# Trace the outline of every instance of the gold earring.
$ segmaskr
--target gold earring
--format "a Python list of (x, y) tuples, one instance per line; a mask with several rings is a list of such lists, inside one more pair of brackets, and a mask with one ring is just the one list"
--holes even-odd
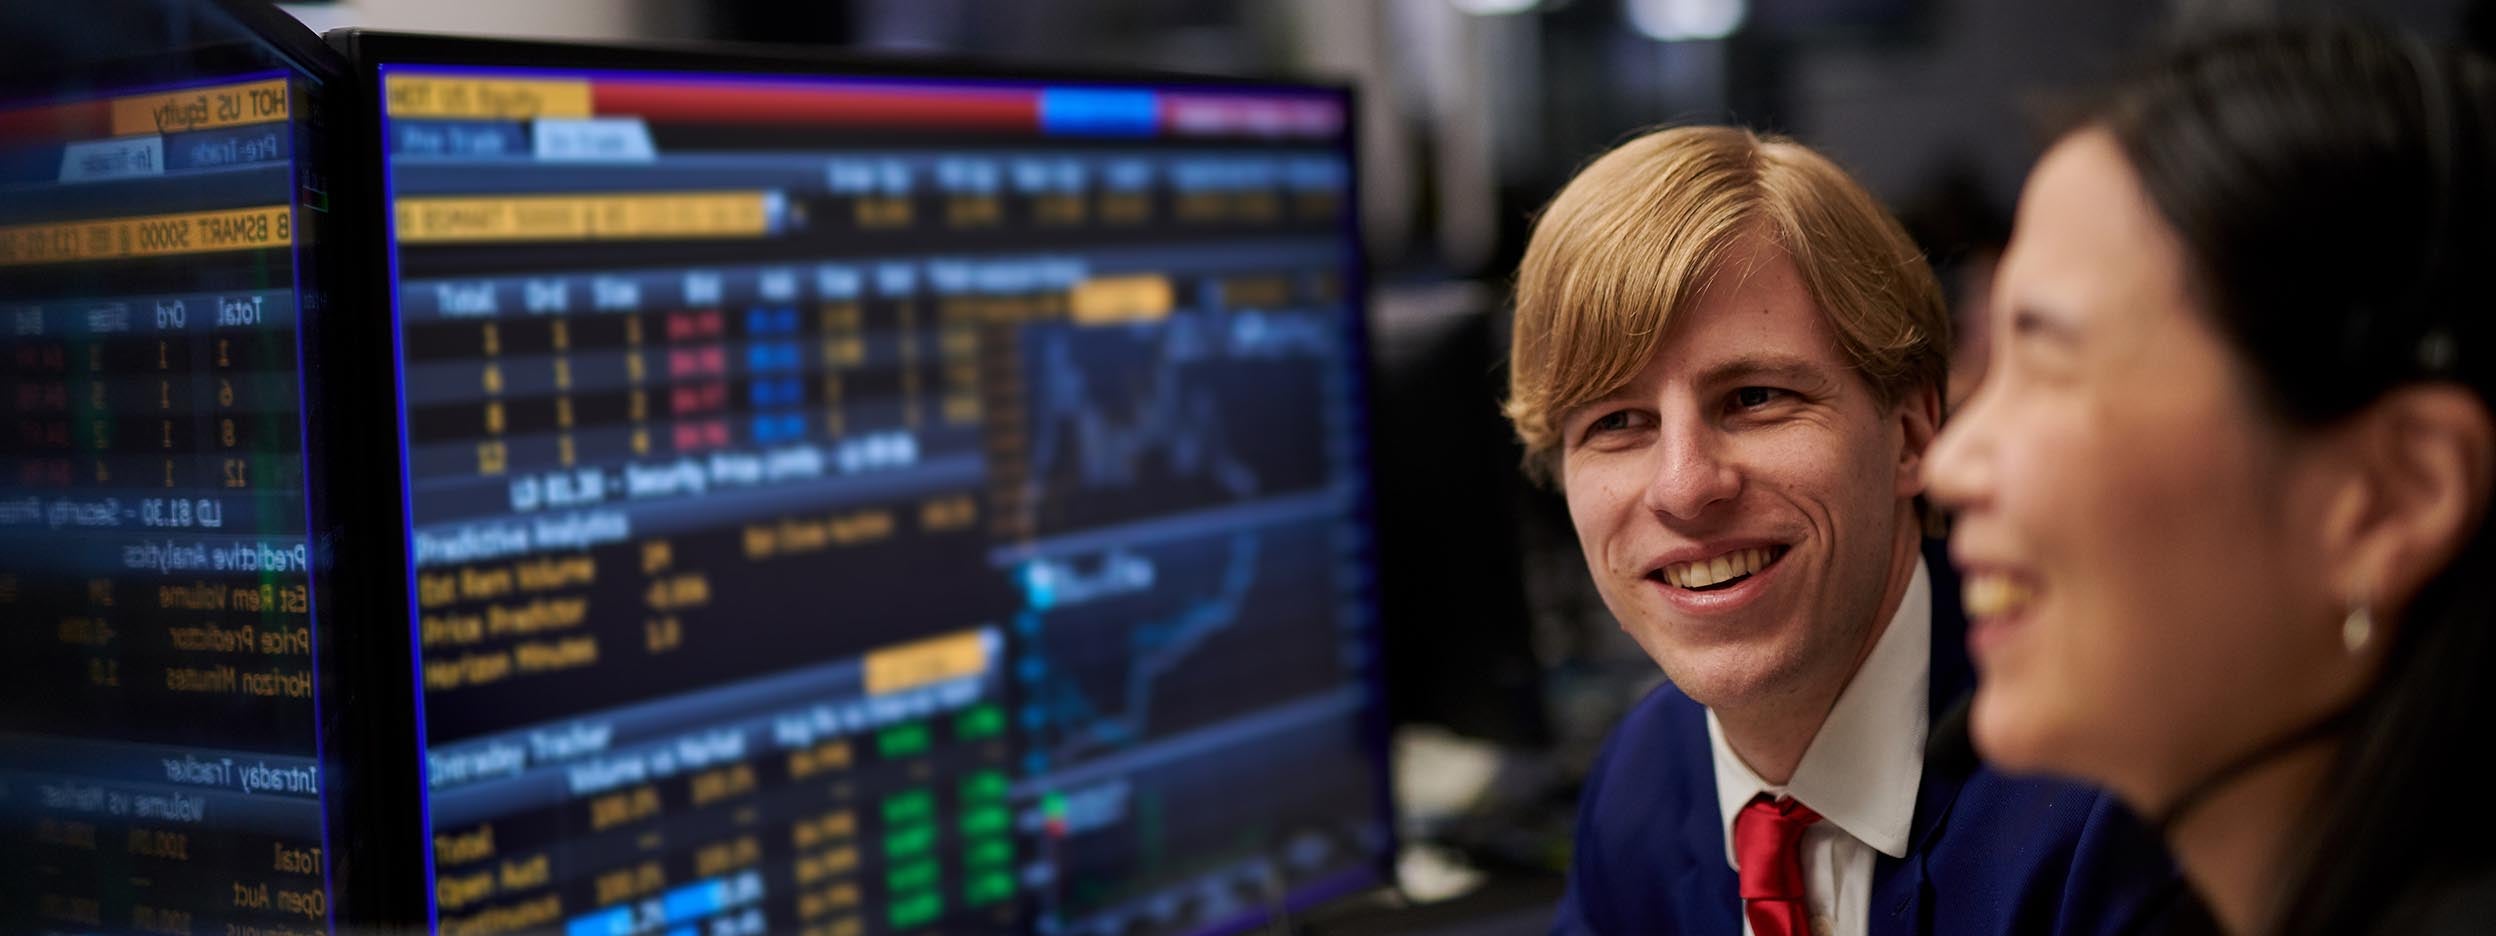
[(2373, 622), (2369, 611), (2363, 603), (2357, 603), (2350, 611), (2343, 622), (2341, 634), (2345, 649), (2352, 655), (2360, 654), (2370, 642), (2373, 635)]

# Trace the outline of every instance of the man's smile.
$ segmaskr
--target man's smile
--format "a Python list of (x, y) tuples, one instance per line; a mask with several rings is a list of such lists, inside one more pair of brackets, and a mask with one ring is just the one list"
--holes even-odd
[(1649, 579), (1681, 588), (1696, 591), (1723, 589), (1762, 571), (1784, 557), (1789, 548), (1782, 544), (1731, 549), (1712, 556), (1686, 561), (1669, 562), (1648, 572)]

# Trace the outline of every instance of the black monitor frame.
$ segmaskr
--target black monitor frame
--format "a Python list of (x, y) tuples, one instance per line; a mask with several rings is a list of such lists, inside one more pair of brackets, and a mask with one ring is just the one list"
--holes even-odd
[[(371, 218), (357, 249), (338, 270), (338, 305), (360, 314), (338, 317), (327, 350), (337, 372), (323, 388), (338, 409), (366, 417), (331, 437), (352, 454), (354, 471), (341, 472), (330, 491), (352, 529), (365, 532), (357, 541), (352, 584), (365, 638), (348, 642), (357, 693), (353, 722), (364, 738), (399, 741), (357, 746), (355, 764), (367, 778), (348, 807), (358, 819), (340, 853), (360, 865), (355, 917), (339, 917), (341, 927), (424, 927), (430, 910), (425, 819), (412, 805), (425, 795), (423, 745), (419, 719), (422, 689), (411, 676), (415, 660), (406, 634), (409, 584), (397, 426), (398, 387), (390, 225), (382, 121), (382, 66), (514, 67), (815, 77), (917, 78), (942, 80), (1088, 83), (1217, 89), (1317, 90), (1339, 94), (1346, 108), (1345, 151), (1358, 171), (1360, 99), (1349, 84), (1195, 75), (1132, 69), (1011, 66), (938, 57), (867, 57), (804, 47), (717, 43), (592, 44), (399, 33), (349, 28), (330, 31), (322, 37), (351, 63), (352, 79), (337, 110), (345, 141), (332, 155), (340, 190), (352, 193), (359, 215)], [(1396, 841), (1383, 654), (1372, 652), (1362, 678), (1373, 699), (1363, 723), (1364, 745), (1377, 781), (1373, 796), (1388, 837), (1374, 859), (1369, 886), (1394, 886)], [(1352, 254), (1344, 287), (1361, 317), (1350, 353), (1358, 363), (1358, 397), (1368, 407), (1377, 383), (1368, 321), (1368, 272), (1356, 197), (1345, 206), (1342, 234)], [(1353, 510), (1377, 537), (1375, 457), (1363, 456), (1365, 493)], [(1285, 909), (1295, 914), (1333, 895), (1294, 894)], [(1376, 452), (1376, 422), (1364, 417), (1360, 435), (1369, 452)], [(1378, 621), (1375, 593), (1367, 610)]]
[[(372, 663), (406, 647), (397, 628), (379, 629), (370, 618), (377, 599), (393, 610), (405, 606), (389, 589), (405, 542), (399, 511), (371, 496), (374, 463), (392, 459), (394, 437), (372, 416), (396, 405), (394, 387), (370, 363), (371, 348), (388, 348), (389, 323), (368, 315), (364, 260), (386, 246), (378, 187), (367, 187), (371, 177), (354, 169), (362, 138), (372, 125), (360, 74), (340, 51), (286, 12), (259, 0), (214, 0), (215, 5), (327, 88), (304, 119), (322, 132), (318, 146), (297, 151), (298, 177), (323, 183), (330, 209), (326, 217), (303, 211), (298, 252), (308, 281), (302, 308), (308, 483), (313, 493), (309, 538), (316, 560), (314, 602), (325, 645), (319, 662), (324, 770), (332, 785), (323, 805), (329, 827), (331, 922), (342, 932), (423, 920), (426, 896), (422, 892), (422, 860), (387, 834), (408, 802), (423, 794), (418, 767), (395, 716), (405, 710), (402, 693), (379, 675), (406, 670), (375, 670)], [(315, 275), (323, 287), (308, 288)]]

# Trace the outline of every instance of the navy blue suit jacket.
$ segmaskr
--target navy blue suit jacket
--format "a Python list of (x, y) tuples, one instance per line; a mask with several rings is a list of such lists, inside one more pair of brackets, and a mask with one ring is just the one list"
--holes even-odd
[[(2182, 889), (2163, 847), (2115, 800), (2089, 788), (2056, 781), (2005, 776), (1983, 767), (1956, 770), (1929, 762), (1917, 793), (1908, 850), (1903, 858), (1876, 857), (1869, 936), (2124, 933), (2137, 912), (2172, 906)], [(1581, 795), (1574, 860), (1554, 933), (1739, 935), (1743, 924), (1736, 872), (1728, 866), (1703, 708), (1668, 684), (1657, 689), (1632, 710), (1608, 740)], [(1973, 684), (1957, 581), (1939, 548), (1926, 548), (1933, 608), (1930, 712), (1934, 721)]]

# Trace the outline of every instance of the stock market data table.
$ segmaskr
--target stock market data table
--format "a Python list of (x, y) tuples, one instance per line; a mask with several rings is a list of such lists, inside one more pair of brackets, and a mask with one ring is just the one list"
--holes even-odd
[(1220, 925), (1367, 880), (1387, 839), (1375, 749), (1362, 341), (1345, 98), (1324, 89), (456, 67), (413, 62), (382, 67), (413, 604), (439, 928), (463, 934), (560, 927), (574, 933), (1186, 932)]

